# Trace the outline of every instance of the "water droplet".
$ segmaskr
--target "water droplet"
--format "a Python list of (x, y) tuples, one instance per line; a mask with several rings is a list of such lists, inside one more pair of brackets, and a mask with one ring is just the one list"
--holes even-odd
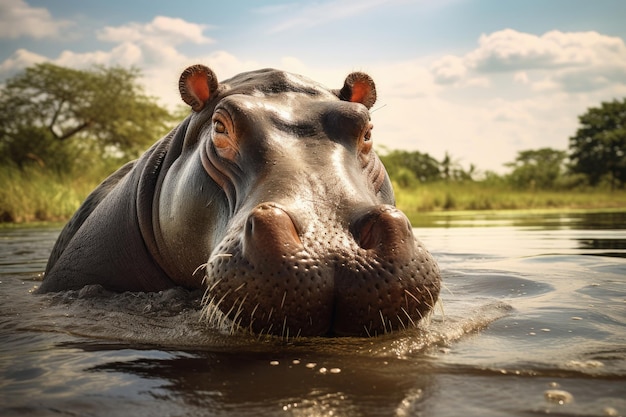
[(560, 405), (569, 403), (573, 401), (573, 395), (566, 391), (562, 390), (558, 390), (554, 389), (555, 390), (547, 390), (543, 393), (546, 400), (551, 402), (560, 404)]

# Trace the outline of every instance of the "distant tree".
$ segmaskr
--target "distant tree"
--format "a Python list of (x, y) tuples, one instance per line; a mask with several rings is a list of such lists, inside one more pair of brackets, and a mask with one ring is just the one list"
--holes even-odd
[(406, 178), (407, 174), (407, 169), (419, 182), (425, 182), (438, 180), (441, 176), (438, 161), (429, 155), (418, 151), (411, 152), (398, 150), (394, 150), (380, 157), (392, 179), (401, 177)]
[(475, 165), (471, 164), (469, 170), (465, 171), (460, 164), (457, 159), (453, 159), (449, 152), (445, 151), (444, 157), (440, 163), (440, 168), (442, 177), (446, 181), (454, 180), (455, 181), (461, 181), (472, 180), (472, 176), (476, 174), (476, 169)]
[(623, 186), (626, 182), (626, 98), (621, 101), (603, 102), (600, 107), (590, 108), (583, 115), (579, 116), (580, 126), (574, 136), (570, 138), (570, 157), (571, 164), (570, 168), (573, 173), (585, 174), (588, 178), (590, 186), (597, 185), (603, 178), (608, 176), (613, 189), (616, 185)]
[(534, 188), (545, 189), (554, 188), (557, 181), (564, 171), (564, 161), (566, 157), (566, 152), (549, 148), (540, 148), (542, 149), (520, 151), (514, 161), (504, 165), (513, 169), (507, 178), (510, 183), (517, 188)]
[(170, 126), (171, 119), (167, 110), (157, 105), (155, 99), (146, 95), (138, 83), (139, 72), (135, 69), (97, 66), (87, 70), (77, 70), (44, 63), (29, 68), (7, 81), (0, 91), (0, 160), (11, 161), (21, 167), (29, 161), (63, 170), (79, 156), (91, 151), (100, 156), (112, 154), (125, 159), (133, 158), (164, 134)]

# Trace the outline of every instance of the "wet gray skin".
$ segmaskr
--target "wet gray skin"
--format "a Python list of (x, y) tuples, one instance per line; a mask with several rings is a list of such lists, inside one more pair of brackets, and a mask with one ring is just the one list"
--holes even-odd
[(62, 232), (52, 252), (39, 292), (57, 291), (98, 284), (115, 291), (157, 291), (176, 286), (206, 289), (207, 309), (218, 312), (251, 332), (294, 336), (329, 335), (374, 335), (413, 326), (433, 308), (440, 290), (440, 270), (431, 255), (414, 236), (407, 217), (394, 206), (393, 191), (385, 169), (372, 148), (373, 138), (369, 110), (377, 98), (374, 83), (365, 73), (351, 73), (340, 90), (331, 90), (297, 75), (269, 69), (241, 74), (219, 84), (211, 69), (197, 64), (184, 71), (179, 82), (182, 98), (193, 110), (189, 117), (136, 161), (123, 167), (102, 183), (87, 199)]

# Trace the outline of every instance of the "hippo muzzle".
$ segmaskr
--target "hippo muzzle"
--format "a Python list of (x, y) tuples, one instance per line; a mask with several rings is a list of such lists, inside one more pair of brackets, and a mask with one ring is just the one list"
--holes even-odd
[(284, 336), (337, 335), (373, 335), (413, 326), (435, 305), (439, 290), (439, 271), (431, 256), (414, 237), (407, 217), (393, 206), (383, 204), (370, 207), (344, 222), (339, 219), (317, 218), (300, 230), (285, 207), (272, 203), (262, 203), (254, 208), (243, 223), (242, 231), (228, 235), (216, 250), (207, 264), (206, 276), (210, 304), (225, 313), (238, 325), (257, 333), (272, 333)]
[(389, 177), (372, 147), (372, 126), (369, 110), (377, 99), (373, 80), (364, 73), (351, 73), (341, 89), (331, 90), (303, 77), (271, 69), (244, 73), (220, 83), (209, 68), (197, 64), (185, 70), (178, 81), (182, 99), (192, 108), (192, 114), (166, 137), (155, 144), (139, 160), (120, 169), (93, 192), (62, 232), (51, 255), (40, 292), (68, 289), (96, 283), (117, 291), (156, 291), (175, 286), (205, 289), (205, 314), (211, 319), (228, 319), (233, 328), (285, 337), (308, 336), (372, 336), (415, 326), (434, 307), (440, 292), (440, 271), (432, 256), (414, 235), (407, 217), (397, 209)]

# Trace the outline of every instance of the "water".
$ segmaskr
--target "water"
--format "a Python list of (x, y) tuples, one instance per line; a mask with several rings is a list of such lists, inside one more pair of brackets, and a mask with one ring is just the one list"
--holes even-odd
[(445, 287), (437, 311), (425, 327), (374, 339), (335, 339), (259, 340), (247, 335), (227, 335), (199, 321), (200, 294), (176, 289), (159, 294), (101, 294), (96, 290), (36, 296), (29, 292), (36, 284), (60, 228), (0, 228), (0, 415), (166, 416), (530, 416), (546, 414), (564, 416), (626, 416), (626, 213), (570, 213), (566, 214), (453, 216), (432, 217), (415, 230), (442, 266)]

